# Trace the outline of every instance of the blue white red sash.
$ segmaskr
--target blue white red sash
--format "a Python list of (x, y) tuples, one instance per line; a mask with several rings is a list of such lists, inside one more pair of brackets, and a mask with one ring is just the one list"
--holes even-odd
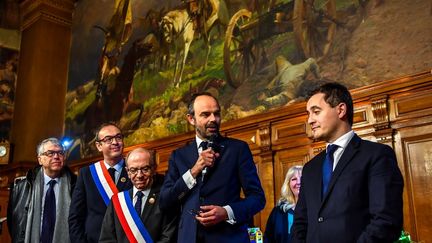
[(112, 203), (115, 210), (118, 218), (126, 235), (128, 239), (131, 243), (135, 242), (144, 243), (154, 243), (150, 236), (133, 205), (131, 198), (128, 194), (128, 191), (124, 191), (116, 194), (112, 197)]
[(112, 196), (117, 193), (118, 193), (118, 190), (105, 165), (103, 161), (100, 161), (90, 165), (90, 171), (93, 179), (98, 190), (106, 205), (108, 205)]

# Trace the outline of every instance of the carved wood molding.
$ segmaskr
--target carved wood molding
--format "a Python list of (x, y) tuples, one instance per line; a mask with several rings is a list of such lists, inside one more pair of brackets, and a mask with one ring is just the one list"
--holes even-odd
[(25, 30), (34, 23), (40, 19), (42, 19), (61, 25), (69, 27), (72, 25), (72, 16), (74, 9), (74, 0), (26, 0), (20, 4), (21, 18), (21, 31)]
[(269, 124), (265, 124), (258, 129), (259, 141), (258, 145), (260, 146), (261, 152), (264, 152), (271, 151), (271, 131), (270, 126)]
[(372, 125), (374, 126), (376, 130), (380, 130), (390, 128), (389, 115), (387, 103), (388, 101), (388, 95), (380, 95), (382, 96), (375, 97), (371, 99), (371, 102), (372, 112), (375, 119), (375, 123)]

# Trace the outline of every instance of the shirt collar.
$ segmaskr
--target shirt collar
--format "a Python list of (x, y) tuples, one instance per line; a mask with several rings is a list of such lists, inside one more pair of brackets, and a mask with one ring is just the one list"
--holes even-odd
[(45, 172), (43, 168), (42, 167), (44, 178), (44, 185), (48, 185), (48, 184), (51, 180), (55, 180), (58, 184), (59, 181), (59, 178), (52, 178), (45, 174)]
[(198, 149), (201, 143), (201, 142), (205, 141), (203, 140), (196, 135), (196, 139), (197, 147)]
[[(142, 190), (144, 197), (147, 197), (149, 194), (151, 188), (146, 188), (148, 189)], [(134, 185), (133, 187), (133, 197), (135, 197), (137, 192), (139, 191)]]
[[(334, 141), (332, 144), (338, 145), (339, 148), (341, 148), (345, 149), (350, 141), (353, 137), (354, 136), (354, 132), (355, 131), (351, 130), (350, 131), (346, 133)], [(330, 144), (329, 142), (326, 146), (326, 149)]]
[[(117, 164), (112, 167), (112, 168), (113, 168), (118, 172), (120, 173), (123, 167), (124, 161), (124, 159), (123, 159), (121, 160), (117, 163)], [(111, 168), (111, 167), (108, 163), (104, 161), (104, 163), (107, 169), (110, 168)]]

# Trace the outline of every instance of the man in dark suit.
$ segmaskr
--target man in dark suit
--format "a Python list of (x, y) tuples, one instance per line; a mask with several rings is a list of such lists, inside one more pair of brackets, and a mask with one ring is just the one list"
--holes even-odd
[(350, 94), (346, 87), (336, 83), (327, 83), (314, 91), (307, 103), (308, 121), (311, 127), (313, 139), (327, 142), (327, 149), (315, 157), (304, 166), (302, 176), (302, 183), (298, 202), (296, 206), (294, 222), (292, 230), (293, 242), (390, 242), (397, 240), (401, 232), (403, 223), (403, 179), (396, 160), (395, 153), (389, 146), (364, 140), (357, 136), (351, 129), (353, 122), (353, 102)]
[(85, 167), (80, 170), (75, 189), (72, 198), (69, 215), (69, 227), (71, 242), (98, 242), (103, 218), (108, 204), (112, 195), (118, 192), (130, 189), (132, 185), (127, 175), (123, 155), (123, 136), (119, 127), (113, 123), (106, 123), (101, 125), (96, 134), (96, 146), (98, 150), (103, 156), (103, 160)]
[[(221, 121), (220, 108), (218, 101), (210, 93), (200, 93), (193, 96), (188, 107), (187, 120), (195, 127), (196, 137), (190, 144), (176, 150), (171, 154), (168, 170), (160, 195), (160, 205), (162, 209), (180, 205), (182, 209), (179, 227), (178, 242), (194, 243), (217, 242), (249, 242), (247, 224), (255, 214), (262, 210), (265, 204), (265, 197), (257, 173), (250, 150), (245, 142), (220, 136), (219, 129)], [(239, 195), (242, 188), (245, 198)]]
[[(176, 242), (177, 234), (177, 222), (178, 216), (176, 210), (165, 211), (161, 211), (159, 207), (159, 195), (163, 180), (163, 176), (155, 174), (156, 166), (153, 154), (143, 148), (137, 148), (129, 153), (126, 160), (128, 175), (132, 182), (133, 188), (128, 191), (122, 192), (125, 195), (114, 195), (107, 209), (103, 222), (99, 241), (100, 243), (117, 242), (141, 242), (147, 237), (145, 231), (150, 236), (153, 242), (163, 243)], [(136, 213), (135, 220), (121, 220), (122, 216), (129, 213), (132, 215)], [(122, 196), (128, 197), (130, 204), (120, 202)], [(140, 228), (142, 225), (141, 230), (129, 231), (128, 229)]]

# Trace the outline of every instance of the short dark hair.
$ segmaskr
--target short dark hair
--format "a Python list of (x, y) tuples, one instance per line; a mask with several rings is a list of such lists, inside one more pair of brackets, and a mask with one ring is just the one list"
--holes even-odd
[(197, 97), (202, 96), (207, 96), (211, 97), (216, 101), (219, 108), (220, 108), (219, 102), (216, 97), (214, 97), (211, 93), (207, 92), (198, 92), (200, 93), (196, 93), (192, 94), (191, 98), (188, 105), (188, 114), (194, 116), (194, 103)]
[(315, 89), (309, 94), (309, 98), (314, 95), (320, 93), (324, 93), (324, 100), (332, 107), (334, 107), (341, 103), (345, 103), (347, 107), (347, 119), (350, 125), (353, 126), (353, 113), (354, 115), (353, 101), (350, 93), (348, 89), (343, 85), (339, 83), (335, 82), (329, 82), (331, 83), (326, 83)]
[(95, 141), (98, 142), (99, 142), (99, 134), (101, 130), (105, 127), (109, 126), (113, 126), (120, 130), (120, 133), (123, 134), (121, 129), (117, 123), (113, 122), (104, 122), (106, 123), (102, 123), (96, 130), (95, 135)]

